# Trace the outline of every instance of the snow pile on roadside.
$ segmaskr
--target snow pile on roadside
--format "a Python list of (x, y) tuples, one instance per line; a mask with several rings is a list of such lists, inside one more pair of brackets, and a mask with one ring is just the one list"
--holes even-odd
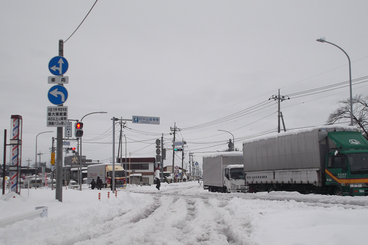
[[(87, 189), (82, 191), (74, 190), (63, 190), (63, 202), (55, 201), (55, 192), (50, 189), (29, 190), (22, 190), (22, 195), (7, 194), (0, 197), (0, 219), (5, 219), (15, 215), (34, 210), (38, 206), (48, 206), (48, 218), (38, 218), (31, 220), (25, 220), (0, 228), (0, 244), (171, 244), (258, 244), (262, 245), (275, 244), (283, 245), (288, 244), (366, 244), (366, 240), (362, 235), (368, 228), (366, 220), (368, 213), (368, 197), (336, 197), (316, 195), (301, 195), (297, 193), (277, 192), (249, 194), (234, 194), (210, 193), (204, 190), (195, 182), (169, 184), (163, 183), (160, 192), (153, 186), (130, 186), (126, 189), (117, 191), (117, 197), (110, 192), (110, 198), (106, 198), (109, 190), (100, 191)], [(98, 200), (98, 193), (101, 193), (101, 200)]]

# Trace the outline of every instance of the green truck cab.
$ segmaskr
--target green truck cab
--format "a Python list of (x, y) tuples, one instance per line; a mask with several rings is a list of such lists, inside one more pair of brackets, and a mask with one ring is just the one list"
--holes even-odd
[(338, 132), (329, 132), (328, 135), (330, 150), (326, 157), (326, 164), (325, 168), (326, 180), (326, 186), (330, 186), (331, 194), (339, 195), (362, 196), (368, 196), (368, 142), (360, 132), (350, 131), (340, 131)]

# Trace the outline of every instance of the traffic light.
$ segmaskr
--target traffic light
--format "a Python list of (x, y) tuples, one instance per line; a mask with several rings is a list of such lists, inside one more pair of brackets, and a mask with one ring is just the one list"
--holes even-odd
[(73, 151), (71, 152), (76, 153), (76, 147), (67, 147), (69, 148), (65, 148), (66, 153), (69, 153), (69, 151)]
[(83, 123), (79, 122), (78, 121), (75, 125), (75, 137), (79, 138), (83, 136)]
[(161, 151), (161, 141), (158, 139), (156, 139), (156, 162), (161, 162), (161, 155), (160, 157)]
[(183, 151), (183, 149), (181, 148), (174, 148), (174, 151)]

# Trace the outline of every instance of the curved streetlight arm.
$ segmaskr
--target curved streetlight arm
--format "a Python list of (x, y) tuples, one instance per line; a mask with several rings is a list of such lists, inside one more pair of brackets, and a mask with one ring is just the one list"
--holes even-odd
[(80, 121), (84, 121), (82, 120), (87, 116), (88, 116), (92, 114), (104, 114), (108, 112), (100, 111), (102, 112), (92, 112), (87, 114), (82, 117)]
[(44, 131), (42, 132), (41, 132), (36, 135), (35, 150), (35, 169), (37, 166), (37, 139), (39, 135), (46, 133), (51, 133), (55, 131)]
[(235, 150), (235, 140), (234, 136), (231, 132), (224, 130), (217, 130), (220, 131), (226, 132), (232, 135), (233, 139), (233, 143), (234, 147), (233, 146), (234, 149), (232, 150)]
[[(80, 191), (82, 191), (82, 181), (83, 183), (81, 167), (82, 161), (82, 137), (80, 137), (79, 139), (79, 143), (80, 142), (78, 151), (79, 153), (79, 169), (78, 178), (80, 187)], [(99, 112), (92, 112), (87, 114), (82, 117), (80, 121), (82, 122), (84, 118), (90, 115), (95, 114), (104, 114), (108, 112), (101, 111)]]
[(325, 40), (321, 38), (319, 39), (316, 40), (316, 41), (324, 43), (327, 43), (332, 45), (338, 48), (347, 56), (349, 63), (350, 65), (350, 59), (349, 55), (344, 51), (346, 50), (344, 50), (339, 46), (331, 42)]
[(350, 93), (350, 126), (353, 126), (353, 112), (352, 95), (352, 83), (351, 66), (351, 61), (349, 56), (342, 48), (337, 45), (322, 38), (317, 39), (315, 40), (322, 43), (327, 43), (336, 47), (342, 51), (346, 56), (348, 58), (349, 66), (349, 75)]

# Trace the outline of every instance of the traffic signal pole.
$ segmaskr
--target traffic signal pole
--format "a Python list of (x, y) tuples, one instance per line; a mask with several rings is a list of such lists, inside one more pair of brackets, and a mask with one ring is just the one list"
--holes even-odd
[(164, 148), (163, 135), (162, 133), (161, 142), (161, 157), (160, 170), (161, 174), (160, 172), (160, 181), (163, 182), (163, 168), (164, 162), (163, 164), (164, 160)]

